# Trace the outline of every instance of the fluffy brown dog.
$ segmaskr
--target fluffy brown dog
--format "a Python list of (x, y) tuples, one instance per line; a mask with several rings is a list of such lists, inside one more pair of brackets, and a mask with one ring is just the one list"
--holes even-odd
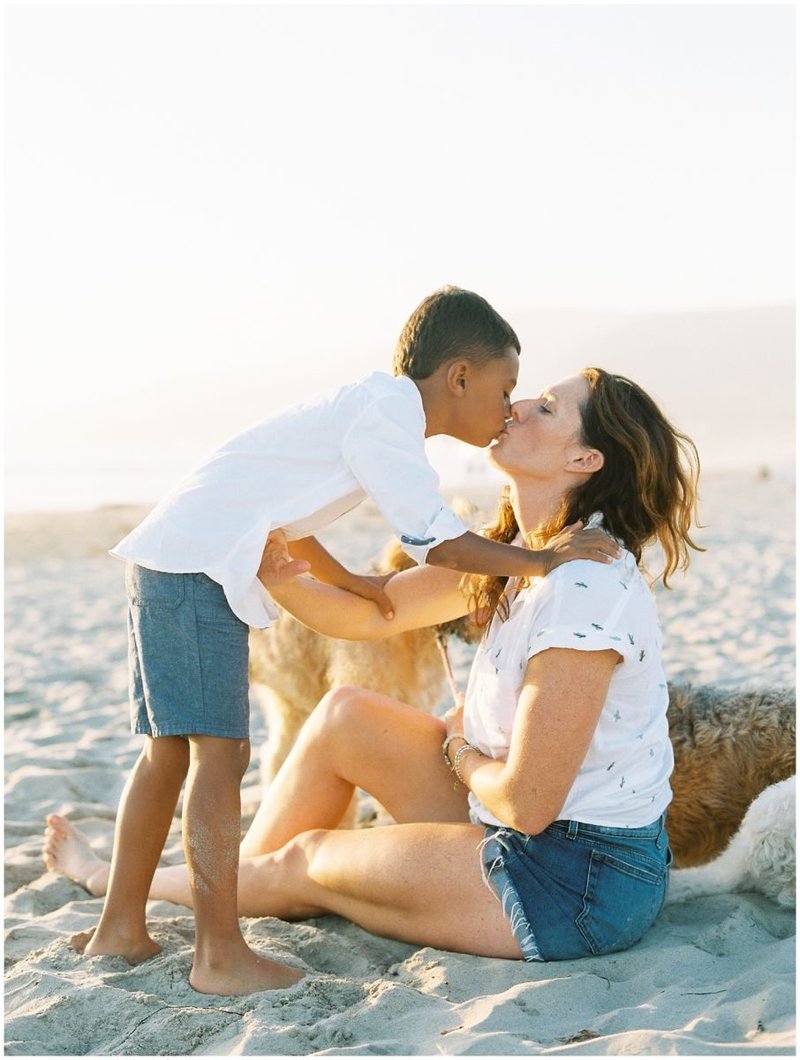
[[(737, 830), (751, 801), (766, 787), (795, 773), (795, 699), (792, 691), (727, 692), (713, 687), (671, 686), (668, 717), (676, 764), (671, 781), (674, 795), (667, 820), (676, 868), (703, 864), (719, 854)], [(453, 633), (469, 642), (477, 637), (469, 620), (399, 634), (376, 643), (335, 640), (316, 634), (285, 613), (269, 631), (251, 631), (251, 681), (261, 686), (269, 736), (262, 753), (262, 783), (266, 789), (294, 743), (301, 726), (325, 693), (337, 685), (350, 684), (385, 693), (427, 712), (433, 712), (447, 690), (446, 673), (437, 638)], [(401, 570), (413, 564), (395, 543), (387, 547), (381, 570)]]
[(676, 867), (702, 865), (718, 855), (738, 829), (750, 804), (766, 787), (795, 774), (795, 696), (792, 690), (726, 691), (713, 687), (670, 686), (669, 725), (676, 764), (672, 777), (673, 799), (668, 815), (668, 829)]

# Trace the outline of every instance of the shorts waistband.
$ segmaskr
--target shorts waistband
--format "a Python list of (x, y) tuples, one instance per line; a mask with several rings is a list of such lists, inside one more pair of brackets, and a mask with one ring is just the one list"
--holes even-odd
[(665, 825), (666, 814), (663, 814), (649, 825), (629, 828), (617, 826), (605, 826), (589, 824), (572, 820), (557, 820), (550, 825), (547, 830), (561, 833), (572, 839), (582, 835), (587, 838), (598, 837), (647, 838), (656, 839), (661, 833)]

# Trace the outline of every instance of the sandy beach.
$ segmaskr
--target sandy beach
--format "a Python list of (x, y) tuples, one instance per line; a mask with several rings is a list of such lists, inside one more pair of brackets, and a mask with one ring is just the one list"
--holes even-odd
[[(194, 924), (188, 910), (161, 901), (150, 906), (154, 936), (164, 945), (162, 954), (134, 968), (119, 958), (81, 958), (68, 947), (68, 936), (96, 924), (102, 903), (70, 881), (46, 871), (40, 854), (46, 813), (67, 814), (88, 834), (100, 855), (109, 856), (117, 801), (142, 741), (128, 732), (125, 608), (122, 564), (106, 552), (142, 515), (143, 509), (116, 507), (87, 512), (8, 516), (6, 524), (6, 847), (5, 1030), (8, 1055), (661, 1055), (792, 1055), (795, 1051), (795, 915), (757, 894), (725, 895), (667, 907), (643, 941), (625, 953), (570, 962), (534, 964), (471, 957), (389, 941), (332, 916), (291, 925), (274, 919), (242, 920), (247, 939), (264, 955), (302, 968), (306, 977), (293, 989), (243, 998), (208, 998), (188, 987)], [(705, 479), (698, 542), (708, 549), (670, 592), (658, 591), (668, 679), (743, 689), (794, 685), (794, 498), (792, 480), (728, 474)], [(366, 569), (389, 535), (379, 516), (364, 506), (337, 524), (323, 539), (343, 560)], [(253, 759), (242, 790), (245, 824), (260, 801), (259, 752), (267, 733), (253, 692)], [(463, 686), (473, 649), (459, 643), (452, 648), (456, 674)], [(180, 822), (176, 817), (164, 857), (167, 864), (181, 860)]]

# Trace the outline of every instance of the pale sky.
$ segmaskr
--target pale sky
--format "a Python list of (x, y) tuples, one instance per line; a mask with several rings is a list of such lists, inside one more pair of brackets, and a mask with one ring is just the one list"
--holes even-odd
[[(73, 475), (75, 504), (150, 498), (151, 491), (226, 436), (293, 400), (390, 365), (392, 347), (406, 317), (425, 294), (447, 282), (480, 291), (507, 317), (557, 307), (625, 313), (770, 305), (794, 300), (794, 11), (792, 5), (546, 6), (105, 5), (5, 4), (5, 270), (8, 506), (68, 506)], [(529, 359), (526, 382), (545, 385)]]

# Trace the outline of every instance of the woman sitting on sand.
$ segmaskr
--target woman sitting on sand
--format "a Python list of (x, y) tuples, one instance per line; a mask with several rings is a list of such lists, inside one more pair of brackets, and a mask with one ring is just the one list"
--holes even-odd
[[(557, 960), (621, 950), (637, 942), (651, 925), (663, 904), (670, 853), (664, 824), (673, 756), (666, 722), (667, 688), (660, 661), (660, 635), (654, 602), (639, 569), (644, 546), (657, 541), (664, 552), (663, 579), (688, 563), (696, 501), (697, 455), (691, 441), (671, 427), (649, 397), (625, 378), (590, 368), (532, 400), (516, 402), (508, 426), (490, 450), (490, 459), (511, 481), (490, 538), (540, 547), (576, 519), (606, 528), (625, 548), (612, 564), (573, 561), (528, 584), (423, 567), (394, 576), (387, 586), (396, 614), (389, 624), (369, 601), (303, 577), (277, 583), (295, 569), (280, 541), (268, 547), (260, 574), (280, 604), (321, 633), (352, 639), (368, 639), (452, 620), (472, 610), (486, 629), (472, 667), (464, 705), (438, 720), (383, 695), (351, 687), (336, 688), (323, 698), (274, 781), (240, 847), (239, 914), (299, 919), (334, 913), (380, 935), (443, 949), (494, 957)], [(69, 821), (51, 816), (45, 850), (47, 865), (76, 879), (95, 894), (103, 894), (108, 870)], [(399, 823), (367, 830), (336, 830), (357, 786), (371, 793)], [(157, 869), (150, 896), (188, 905), (192, 899), (185, 865)]]

